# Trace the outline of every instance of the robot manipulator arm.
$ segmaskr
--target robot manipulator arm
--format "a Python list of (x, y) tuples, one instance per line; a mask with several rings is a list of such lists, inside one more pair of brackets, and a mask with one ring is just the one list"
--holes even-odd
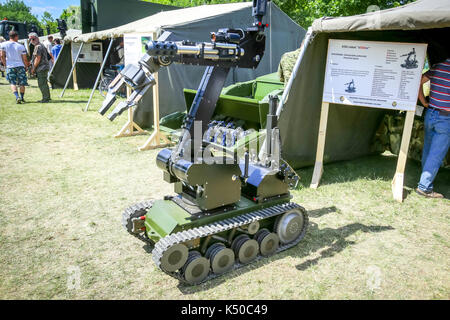
[(152, 73), (156, 72), (159, 68), (159, 64), (155, 63), (153, 58), (146, 54), (140, 61), (138, 65), (131, 64), (127, 65), (111, 83), (109, 86), (107, 95), (99, 111), (100, 115), (104, 115), (114, 103), (116, 99), (116, 94), (121, 87), (125, 84), (132, 88), (133, 92), (126, 101), (121, 101), (108, 117), (108, 119), (112, 121), (124, 111), (131, 107), (136, 105), (148, 89), (156, 83)]
[(265, 45), (263, 32), (265, 27), (261, 22), (266, 12), (267, 0), (253, 0), (253, 14), (255, 20), (254, 25), (245, 30), (221, 29), (216, 33), (211, 34), (212, 43), (204, 42), (199, 43), (187, 41), (176, 42), (168, 41), (171, 36), (171, 32), (165, 32), (155, 41), (149, 42), (146, 46), (147, 52), (137, 65), (129, 65), (125, 67), (109, 86), (107, 95), (99, 111), (101, 115), (105, 114), (115, 102), (118, 90), (125, 84), (134, 90), (128, 99), (120, 103), (108, 117), (112, 121), (125, 110), (136, 105), (148, 89), (156, 83), (152, 73), (157, 72), (160, 67), (169, 65), (173, 62), (184, 64), (211, 66), (220, 66), (226, 68), (236, 67), (247, 68), (256, 68), (264, 52)]

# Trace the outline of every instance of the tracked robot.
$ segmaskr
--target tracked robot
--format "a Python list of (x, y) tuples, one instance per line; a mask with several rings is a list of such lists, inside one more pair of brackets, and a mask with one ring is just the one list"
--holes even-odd
[(220, 94), (227, 76), (231, 68), (256, 68), (264, 55), (265, 45), (265, 30), (268, 26), (262, 21), (266, 12), (267, 0), (254, 0), (252, 12), (254, 23), (245, 29), (221, 29), (211, 34), (211, 42), (170, 41), (172, 34), (165, 32), (158, 39), (147, 44), (147, 52), (137, 65), (128, 65), (111, 83), (107, 95), (99, 112), (104, 115), (113, 104), (120, 87), (125, 84), (134, 90), (128, 100), (120, 102), (108, 116), (111, 121), (132, 106), (136, 105), (144, 94), (156, 82), (152, 74), (173, 63), (207, 66), (191, 107), (184, 121), (178, 143), (175, 147), (161, 150), (157, 155), (156, 164), (163, 172), (165, 182), (173, 183), (175, 194), (156, 201), (146, 201), (131, 206), (124, 211), (122, 223), (128, 232), (151, 244), (154, 263), (164, 272), (190, 285), (203, 282), (289, 248), (299, 243), (305, 236), (308, 224), (308, 217), (304, 208), (290, 201), (291, 197), (289, 190), (297, 186), (299, 178), (295, 172), (280, 156), (280, 139), (276, 113), (278, 96), (270, 96), (264, 147), (257, 157), (250, 157), (250, 143), (241, 143), (242, 148), (230, 148), (228, 143), (218, 143), (211, 131), (225, 132), (235, 140), (249, 138), (242, 134), (242, 129), (229, 126), (217, 131), (217, 123), (211, 120)]

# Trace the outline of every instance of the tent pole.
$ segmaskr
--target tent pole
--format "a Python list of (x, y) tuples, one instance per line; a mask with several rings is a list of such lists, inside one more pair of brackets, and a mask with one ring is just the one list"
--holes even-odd
[(75, 59), (73, 62), (73, 64), (71, 70), (67, 79), (64, 87), (62, 92), (60, 96), (60, 98), (62, 98), (64, 94), (69, 82), (71, 77), (74, 70), (79, 57), (79, 56), (81, 53), (84, 43), (85, 42), (82, 42), (79, 49)]
[(308, 46), (312, 41), (314, 39), (315, 33), (313, 32), (311, 27), (309, 27), (306, 33), (303, 44), (300, 49), (299, 55), (297, 59), (296, 63), (294, 67), (290, 78), (283, 92), (278, 108), (276, 112), (277, 117), (279, 117), (286, 101), (289, 92), (292, 86), (293, 81), (296, 77), (298, 69), (305, 53)]
[(93, 97), (93, 95), (98, 85), (99, 80), (101, 76), (107, 60), (109, 56), (112, 46), (114, 39), (115, 38), (111, 38), (105, 57), (103, 61), (96, 79), (92, 90), (90, 96), (90, 97), (84, 110), (85, 113), (87, 110), (88, 112), (90, 103)]
[[(54, 62), (54, 63), (51, 70), (50, 71), (47, 78), (47, 81), (50, 82), (50, 78), (53, 72), (55, 66), (57, 62), (59, 57), (60, 57), (59, 53), (58, 56)], [(61, 53), (64, 47), (65, 43), (64, 42), (61, 48), (60, 53)]]

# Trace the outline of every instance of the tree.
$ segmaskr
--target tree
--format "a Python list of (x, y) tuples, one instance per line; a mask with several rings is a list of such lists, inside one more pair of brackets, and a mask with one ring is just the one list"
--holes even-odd
[(60, 17), (60, 19), (64, 19), (66, 22), (69, 29), (81, 29), (81, 11), (80, 6), (76, 6), (72, 5), (65, 9), (64, 9)]
[[(415, 0), (328, 0), (273, 0), (281, 9), (300, 25), (305, 28), (309, 27), (315, 19), (325, 16), (347, 16), (366, 13), (369, 7), (374, 5), (378, 7), (382, 10), (402, 5)], [(223, 3), (238, 2), (245, 2), (237, 0), (203, 0), (144, 0), (158, 3), (182, 7), (197, 6), (197, 5)]]
[(41, 27), (43, 30), (47, 30), (48, 35), (49, 34), (48, 31), (50, 31), (50, 34), (58, 32), (57, 26), (57, 22), (55, 20), (49, 12), (45, 11), (42, 15), (40, 23)]
[(369, 8), (373, 10), (374, 6), (378, 7), (381, 10), (403, 5), (414, 0), (399, 0), (395, 1), (389, 0), (316, 0), (312, 1), (306, 0), (274, 0), (275, 3), (295, 21), (300, 25), (305, 28), (309, 27), (315, 19), (326, 16), (331, 17), (348, 16), (366, 13)]
[(24, 2), (20, 0), (8, 0), (1, 4), (0, 5), (0, 20), (5, 18), (12, 21), (22, 22), (26, 22), (38, 25), (39, 22), (37, 17), (31, 13), (31, 7), (26, 6)]

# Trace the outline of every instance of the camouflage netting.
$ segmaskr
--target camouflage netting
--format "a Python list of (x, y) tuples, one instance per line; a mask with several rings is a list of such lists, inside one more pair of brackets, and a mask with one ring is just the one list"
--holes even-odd
[(287, 52), (282, 55), (278, 69), (278, 74), (281, 82), (287, 83), (288, 82), (291, 75), (300, 51), (300, 48), (296, 50), (295, 51)]
[[(372, 151), (381, 153), (387, 150), (396, 155), (399, 154), (405, 118), (405, 112), (394, 114), (386, 114), (383, 119), (375, 135), (373, 144), (372, 145)], [(414, 120), (409, 149), (408, 152), (408, 158), (416, 160), (420, 162), (421, 160), (424, 138), (424, 118), (416, 116)], [(442, 166), (448, 168), (450, 167), (450, 154), (447, 155), (443, 162)]]

